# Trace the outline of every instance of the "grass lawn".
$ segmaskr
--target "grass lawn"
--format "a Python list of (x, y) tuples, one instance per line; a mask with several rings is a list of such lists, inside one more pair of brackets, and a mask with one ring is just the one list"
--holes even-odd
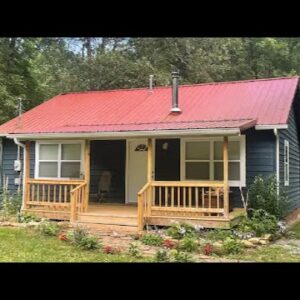
[(293, 234), (296, 239), (300, 239), (300, 222), (295, 223), (292, 227), (291, 227), (289, 231), (293, 233)]
[(136, 259), (124, 254), (125, 255), (115, 255), (103, 254), (101, 250), (89, 251), (79, 249), (55, 237), (50, 237), (44, 236), (30, 229), (1, 227), (0, 230), (0, 262), (139, 262), (143, 261), (144, 262), (149, 261), (149, 259)]
[(300, 255), (298, 254), (294, 254), (290, 251), (283, 247), (278, 245), (271, 245), (269, 246), (263, 246), (257, 249), (247, 249), (241, 254), (228, 256), (228, 258), (232, 259), (236, 259), (242, 262), (242, 261), (253, 262), (300, 262)]

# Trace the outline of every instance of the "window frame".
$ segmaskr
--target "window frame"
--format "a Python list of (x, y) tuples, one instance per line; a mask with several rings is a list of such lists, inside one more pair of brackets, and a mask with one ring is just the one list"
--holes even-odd
[[(84, 169), (83, 171), (84, 163), (84, 141), (80, 140), (64, 140), (60, 141), (36, 141), (35, 150), (35, 179), (44, 179), (49, 180), (53, 179), (70, 180), (79, 180), (83, 178), (84, 176)], [(79, 144), (81, 145), (81, 149), (80, 160), (62, 160), (62, 145), (64, 145), (65, 144)], [(63, 177), (61, 175), (61, 165), (65, 162), (80, 162), (80, 174), (79, 178)], [(48, 144), (54, 145), (58, 145), (58, 159), (56, 160), (40, 160), (40, 146), (43, 145), (50, 145)], [(40, 162), (57, 162), (58, 166), (57, 167), (57, 177), (44, 177), (39, 176)]]
[(288, 140), (284, 140), (284, 158), (283, 162), (284, 172), (284, 186), (289, 186), (289, 182), (290, 176), (289, 177), (290, 170), (289, 165), (290, 167), (290, 160), (289, 156), (290, 152), (289, 142)]
[[(204, 180), (194, 180), (186, 179), (186, 162), (191, 162), (192, 160), (186, 160), (186, 142), (195, 142), (210, 141), (210, 150), (209, 169), (210, 175), (208, 181), (214, 181), (214, 162), (222, 162), (223, 160), (214, 159), (214, 142), (219, 141), (223, 141), (224, 137), (200, 137), (190, 138), (182, 138), (181, 141), (181, 169), (180, 173), (181, 175), (181, 181), (206, 181)], [(229, 180), (228, 183), (230, 187), (246, 187), (246, 139), (244, 134), (239, 136), (228, 136), (229, 143), (231, 141), (240, 141), (240, 160), (229, 160), (228, 162), (240, 162), (240, 180)], [(201, 160), (194, 160), (196, 162)], [(205, 161), (207, 162), (207, 160), (202, 160), (204, 162)]]

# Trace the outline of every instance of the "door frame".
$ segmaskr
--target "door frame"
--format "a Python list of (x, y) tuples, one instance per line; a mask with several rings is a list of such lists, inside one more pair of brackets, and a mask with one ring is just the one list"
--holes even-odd
[[(136, 204), (128, 201), (129, 185), (128, 187), (129, 179), (128, 181), (129, 173), (129, 143), (134, 141), (145, 140), (145, 138), (147, 142), (148, 138), (146, 137), (147, 138), (141, 137), (143, 138), (130, 138), (126, 139), (126, 148), (125, 175), (125, 204)], [(153, 164), (152, 162), (153, 172), (153, 181), (155, 177), (155, 140), (154, 138), (150, 138), (152, 139), (152, 145), (153, 149), (152, 154), (152, 158)]]

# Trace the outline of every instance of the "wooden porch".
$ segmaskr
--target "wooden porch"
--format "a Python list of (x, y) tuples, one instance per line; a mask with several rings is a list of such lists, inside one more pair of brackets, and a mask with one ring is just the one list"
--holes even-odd
[(33, 179), (29, 177), (30, 143), (26, 142), (25, 161), (25, 182), (23, 210), (27, 212), (51, 219), (68, 220), (75, 222), (97, 224), (118, 225), (135, 227), (141, 232), (146, 225), (159, 225), (166, 226), (175, 221), (184, 222), (213, 228), (218, 227), (229, 228), (237, 215), (237, 211), (229, 212), (228, 179), (228, 137), (225, 135), (223, 145), (223, 181), (153, 181), (153, 158), (152, 139), (148, 139), (147, 166), (147, 182), (137, 195), (137, 205), (94, 205), (89, 202), (90, 160), (90, 141), (86, 140), (84, 150), (84, 177), (80, 180), (55, 180)]

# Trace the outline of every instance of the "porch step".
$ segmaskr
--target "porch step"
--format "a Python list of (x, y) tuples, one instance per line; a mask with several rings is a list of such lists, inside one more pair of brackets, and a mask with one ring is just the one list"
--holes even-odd
[(83, 213), (85, 214), (80, 214), (78, 217), (78, 222), (83, 223), (104, 224), (109, 225), (113, 225), (128, 226), (137, 227), (137, 216), (119, 216), (108, 214), (87, 213)]

